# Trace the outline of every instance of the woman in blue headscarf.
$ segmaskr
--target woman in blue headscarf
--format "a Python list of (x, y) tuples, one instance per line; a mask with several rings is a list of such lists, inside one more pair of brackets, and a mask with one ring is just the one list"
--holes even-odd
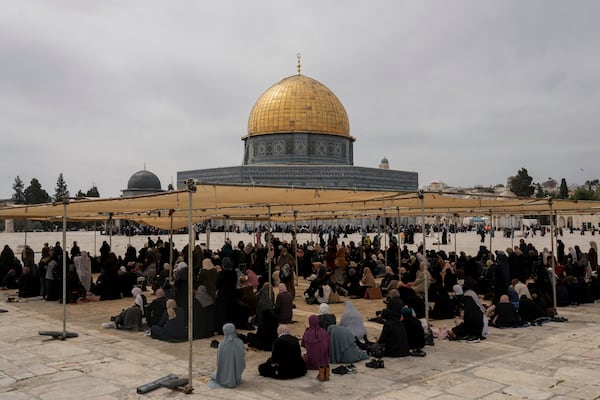
[(330, 338), (330, 348), (329, 361), (332, 363), (354, 363), (368, 358), (368, 355), (364, 352), (359, 350), (356, 344), (356, 338), (349, 329), (343, 326), (334, 325), (330, 325), (327, 330)]
[(243, 341), (238, 338), (235, 332), (235, 326), (231, 323), (226, 323), (222, 328), (224, 335), (224, 339), (219, 345), (217, 351), (217, 370), (211, 375), (211, 379), (207, 385), (211, 388), (232, 388), (238, 386), (241, 382), (242, 378), (242, 374), (245, 368), (245, 353)]

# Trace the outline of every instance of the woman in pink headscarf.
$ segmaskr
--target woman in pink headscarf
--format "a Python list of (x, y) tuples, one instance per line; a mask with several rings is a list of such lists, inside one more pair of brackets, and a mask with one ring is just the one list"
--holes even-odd
[(284, 283), (279, 283), (279, 292), (277, 296), (274, 309), (277, 319), (280, 324), (286, 324), (292, 322), (293, 306), (293, 297), (288, 291)]
[(329, 353), (330, 341), (328, 333), (324, 329), (319, 326), (319, 317), (315, 315), (311, 315), (309, 318), (309, 326), (303, 335), (301, 345), (308, 351), (303, 357), (308, 370), (317, 370), (321, 367), (329, 365)]

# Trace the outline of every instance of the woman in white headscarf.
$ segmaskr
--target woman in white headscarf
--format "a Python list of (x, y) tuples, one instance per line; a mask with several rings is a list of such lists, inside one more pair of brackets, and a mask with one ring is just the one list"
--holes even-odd
[(87, 251), (82, 251), (80, 256), (74, 257), (73, 261), (75, 265), (77, 274), (82, 285), (87, 293), (90, 291), (92, 278), (91, 263), (91, 259), (90, 259)]
[(336, 318), (334, 314), (330, 313), (330, 311), (329, 307), (327, 303), (321, 303), (319, 307), (319, 326), (324, 329), (327, 330), (329, 326), (334, 325), (336, 325)]
[(126, 330), (142, 330), (142, 320), (146, 305), (146, 299), (139, 287), (135, 287), (130, 291), (135, 300), (134, 305), (128, 308), (122, 310), (120, 314), (114, 318), (114, 321), (104, 324), (103, 327), (108, 328), (114, 328)]
[(224, 335), (224, 339), (219, 345), (217, 351), (217, 370), (211, 375), (211, 379), (208, 384), (209, 388), (232, 388), (238, 386), (242, 380), (242, 374), (245, 368), (245, 354), (244, 345), (241, 339), (239, 339), (235, 332), (235, 326), (231, 323), (225, 323), (222, 328)]
[(362, 339), (367, 336), (366, 328), (364, 324), (363, 319), (359, 311), (355, 307), (351, 301), (346, 301), (344, 311), (341, 317), (340, 326), (344, 326), (350, 330), (353, 335), (357, 338)]

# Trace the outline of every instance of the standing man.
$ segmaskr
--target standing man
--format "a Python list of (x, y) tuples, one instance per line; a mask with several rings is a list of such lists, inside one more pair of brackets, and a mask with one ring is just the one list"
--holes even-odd
[(288, 291), (295, 298), (295, 289), (294, 285), (295, 271), (295, 259), (288, 251), (287, 247), (283, 246), (281, 249), (280, 255), (277, 260), (276, 264), (280, 269), (280, 277), (281, 283), (285, 284)]

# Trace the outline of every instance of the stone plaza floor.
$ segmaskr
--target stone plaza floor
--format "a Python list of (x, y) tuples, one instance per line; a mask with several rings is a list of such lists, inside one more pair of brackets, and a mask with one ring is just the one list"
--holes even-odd
[[(211, 389), (207, 387), (208, 376), (215, 368), (216, 350), (210, 347), (210, 339), (194, 340), (192, 349), (193, 394), (187, 395), (163, 388), (144, 395), (136, 395), (136, 387), (171, 373), (188, 377), (188, 343), (167, 343), (151, 339), (140, 333), (101, 328), (101, 324), (133, 303), (133, 298), (111, 301), (90, 301), (67, 305), (67, 330), (78, 333), (79, 337), (62, 341), (40, 336), (38, 330), (62, 330), (63, 306), (56, 302), (33, 301), (5, 302), (15, 291), (0, 291), (0, 308), (8, 311), (0, 314), (0, 400), (52, 399), (181, 399), (186, 398), (249, 399), (368, 399), (372, 400), (395, 399), (600, 399), (600, 303), (559, 309), (559, 314), (569, 319), (566, 323), (551, 322), (535, 327), (508, 329), (490, 328), (488, 339), (476, 344), (435, 340), (435, 346), (426, 346), (427, 357), (385, 358), (385, 369), (367, 369), (364, 361), (357, 364), (356, 374), (332, 375), (329, 382), (318, 382), (315, 371), (310, 371), (305, 377), (288, 381), (278, 381), (258, 376), (257, 366), (268, 358), (268, 353), (248, 349), (242, 385), (234, 389)], [(290, 325), (293, 335), (302, 335), (309, 315), (318, 313), (318, 307), (306, 305), (301, 296), (308, 283), (300, 279), (293, 318), (298, 322)], [(83, 249), (92, 250), (97, 239), (98, 248), (105, 237), (97, 237), (91, 232), (68, 232), (67, 243), (77, 240)], [(475, 232), (457, 235), (458, 249), (474, 255), (480, 244)], [(30, 233), (26, 240), (38, 252), (43, 242), (61, 241), (61, 232), (49, 233)], [(385, 305), (380, 300), (353, 300), (366, 321)], [(587, 252), (592, 235), (567, 234), (562, 239), (567, 247), (577, 245)], [(138, 249), (144, 238), (112, 237), (113, 247), (121, 255), (130, 240)], [(1, 233), (0, 244), (9, 244), (17, 252), (17, 246), (23, 242), (23, 234)], [(550, 246), (550, 237), (527, 238), (539, 249)], [(380, 324), (365, 322), (370, 338), (377, 337), (382, 329)], [(495, 237), (494, 248), (503, 249), (511, 245), (512, 239)], [(434, 329), (454, 326), (455, 320), (431, 321)], [(251, 241), (253, 236), (246, 234), (231, 234), (231, 240)], [(339, 319), (345, 306), (341, 303), (329, 306)], [(214, 248), (225, 238), (221, 232), (210, 237)], [(180, 249), (187, 235), (177, 235), (176, 240)], [(448, 252), (454, 249), (453, 243), (440, 248)], [(308, 240), (312, 236), (304, 234), (300, 241)], [(428, 237), (428, 248), (435, 239)], [(154, 297), (147, 291), (148, 302)]]
[[(133, 302), (132, 298), (112, 301), (91, 301), (67, 305), (67, 331), (79, 333), (78, 337), (62, 341), (38, 335), (39, 329), (62, 330), (63, 306), (56, 302), (33, 301), (10, 303), (4, 302), (11, 291), (2, 291), (0, 307), (9, 312), (0, 314), (0, 399), (90, 399), (94, 400), (156, 398), (278, 399), (490, 399), (600, 399), (600, 303), (559, 309), (559, 314), (569, 319), (567, 323), (549, 322), (541, 326), (510, 329), (491, 329), (488, 338), (478, 343), (451, 342), (436, 339), (434, 346), (425, 347), (427, 357), (385, 358), (385, 369), (372, 369), (365, 367), (365, 361), (356, 364), (357, 373), (345, 375), (331, 375), (331, 381), (321, 382), (316, 379), (317, 371), (311, 371), (303, 378), (286, 381), (279, 381), (259, 376), (257, 368), (270, 354), (248, 349), (242, 385), (234, 389), (208, 389), (208, 377), (215, 367), (216, 350), (210, 347), (211, 338), (193, 341), (193, 394), (187, 395), (162, 388), (144, 395), (137, 395), (135, 387), (171, 373), (188, 377), (188, 343), (166, 343), (144, 336), (143, 332), (131, 332), (100, 328), (101, 324)], [(292, 334), (302, 335), (309, 315), (318, 312), (317, 306), (307, 306), (300, 296), (307, 284), (301, 281), (296, 299), (295, 324), (291, 324)], [(353, 300), (366, 320), (383, 307), (381, 300)], [(382, 325), (366, 321), (369, 337), (377, 337)], [(434, 329), (455, 324), (453, 320), (431, 321)], [(329, 307), (340, 318), (344, 304), (333, 304)], [(150, 301), (154, 297), (146, 291)]]

